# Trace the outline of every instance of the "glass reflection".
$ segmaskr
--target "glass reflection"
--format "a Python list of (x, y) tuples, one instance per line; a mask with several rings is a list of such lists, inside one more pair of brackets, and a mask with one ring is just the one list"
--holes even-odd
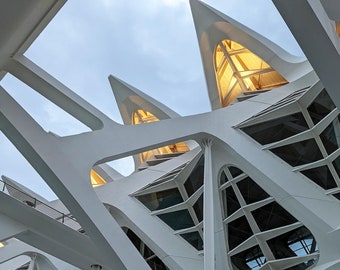
[(288, 145), (276, 148), (269, 150), (292, 166), (297, 166), (313, 162), (322, 159), (323, 157), (314, 139), (308, 139), (310, 140), (305, 140)]
[(315, 124), (316, 124), (326, 116), (334, 109), (335, 109), (335, 105), (324, 88), (311, 105), (308, 107), (308, 111), (314, 123)]
[(153, 211), (163, 209), (177, 204), (183, 202), (182, 196), (180, 194), (178, 188), (173, 188), (175, 189), (171, 189), (157, 192), (149, 194), (137, 196), (135, 197), (140, 201), (151, 211)]
[(272, 202), (272, 203), (266, 205), (260, 208), (253, 211), (252, 210), (252, 214), (257, 224), (261, 231), (271, 230), (272, 229), (288, 225), (296, 222), (297, 220), (283, 208), (278, 204), (276, 202)]
[(325, 189), (331, 189), (336, 187), (337, 186), (331, 173), (328, 167), (329, 166), (323, 166), (321, 167), (315, 168), (303, 171), (301, 171), (301, 173), (320, 186)]
[(309, 129), (304, 117), (303, 117), (302, 113), (297, 113), (290, 115), (286, 116), (247, 127), (241, 128), (245, 133), (250, 136), (258, 142), (263, 145), (271, 143), (285, 139), (292, 136)]

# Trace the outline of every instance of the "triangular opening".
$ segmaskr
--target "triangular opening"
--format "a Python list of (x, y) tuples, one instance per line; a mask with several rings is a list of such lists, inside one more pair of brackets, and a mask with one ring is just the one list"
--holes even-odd
[(45, 131), (54, 133), (59, 136), (64, 136), (73, 135), (85, 132), (90, 131), (88, 127), (56, 105), (13, 76), (8, 73), (2, 81), (2, 85), (6, 90), (35, 120)]

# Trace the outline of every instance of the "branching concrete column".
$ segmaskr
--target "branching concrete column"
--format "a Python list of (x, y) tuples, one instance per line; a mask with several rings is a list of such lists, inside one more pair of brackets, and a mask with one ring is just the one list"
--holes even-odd
[(213, 183), (212, 160), (211, 148), (212, 144), (212, 139), (207, 139), (202, 142), (202, 146), (204, 150), (204, 204), (203, 211), (204, 217), (203, 221), (204, 229), (204, 270), (212, 270), (216, 269), (215, 264), (215, 252), (214, 229), (214, 212)]

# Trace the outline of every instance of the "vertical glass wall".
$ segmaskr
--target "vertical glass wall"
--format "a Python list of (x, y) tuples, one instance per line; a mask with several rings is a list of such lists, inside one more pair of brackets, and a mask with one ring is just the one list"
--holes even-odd
[(130, 229), (123, 227), (125, 228), (122, 228), (126, 234), (133, 244), (143, 257), (148, 264), (152, 270), (169, 270), (169, 268), (160, 260), (158, 256), (156, 256), (152, 250)]
[[(295, 113), (252, 125), (251, 124), (241, 128), (243, 131), (270, 151), (292, 166), (294, 170), (299, 172), (325, 190), (326, 194), (332, 195), (336, 198), (340, 198), (340, 157), (340, 126), (339, 121), (340, 117), (339, 112), (325, 89), (320, 87), (313, 99), (300, 101), (304, 96), (294, 101), (300, 104), (308, 104), (300, 107), (300, 112)], [(267, 110), (267, 114), (276, 111), (271, 112)], [(315, 91), (312, 87), (310, 91)]]
[[(225, 230), (227, 245), (229, 259), (234, 270), (242, 270), (259, 269), (266, 264), (268, 265), (266, 269), (283, 269), (278, 265), (290, 261), (292, 267), (288, 269), (303, 270), (314, 264), (318, 257), (318, 248), (315, 239), (309, 230), (300, 222), (281, 206), (268, 194), (246, 174), (242, 172), (239, 168), (232, 166), (225, 166), (222, 170), (220, 176), (220, 197), (222, 204), (223, 221)], [(312, 254), (316, 255), (310, 258)]]
[(204, 156), (200, 154), (200, 158), (195, 161), (195, 165), (189, 174), (185, 177), (179, 172), (175, 174), (171, 172), (134, 194), (134, 196), (150, 210), (152, 215), (154, 215), (158, 217), (172, 229), (173, 229), (175, 234), (178, 235), (191, 244), (196, 250), (203, 250), (203, 189), (204, 167)]
[(276, 71), (263, 60), (243, 46), (235, 41), (228, 40), (224, 40), (219, 42), (215, 49), (214, 65), (221, 106), (224, 107), (228, 105), (236, 99), (242, 93), (251, 91), (268, 90), (278, 87), (287, 83), (287, 81)]

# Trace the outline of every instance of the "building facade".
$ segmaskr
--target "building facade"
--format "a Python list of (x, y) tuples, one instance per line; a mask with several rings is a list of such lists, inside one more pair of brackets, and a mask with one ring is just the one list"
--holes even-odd
[[(0, 80), (7, 74), (11, 74), (87, 126), (91, 131), (64, 137), (44, 130), (1, 86), (0, 93), (0, 129), (58, 196), (57, 200), (50, 202), (9, 177), (2, 176), (0, 198), (0, 269), (64, 269), (68, 270), (87, 269), (221, 270), (284, 270), (334, 270), (340, 268), (340, 255), (338, 249), (340, 238), (340, 129), (339, 116), (340, 54), (339, 27), (340, 18), (339, 5), (336, 0), (277, 0), (273, 1), (306, 55), (305, 59), (294, 57), (266, 38), (198, 0), (190, 0), (212, 111), (207, 113), (183, 117), (143, 92), (113, 76), (108, 76), (124, 125), (118, 124), (72, 91), (25, 56), (25, 51), (62, 6), (66, 0), (46, 1), (29, 1), (9, 0), (2, 3), (0, 21), (2, 25), (15, 25), (15, 30), (5, 26), (0, 35)], [(133, 156), (136, 171), (125, 178), (106, 163), (127, 156)], [(20, 13), (15, 17), (8, 14)]]

